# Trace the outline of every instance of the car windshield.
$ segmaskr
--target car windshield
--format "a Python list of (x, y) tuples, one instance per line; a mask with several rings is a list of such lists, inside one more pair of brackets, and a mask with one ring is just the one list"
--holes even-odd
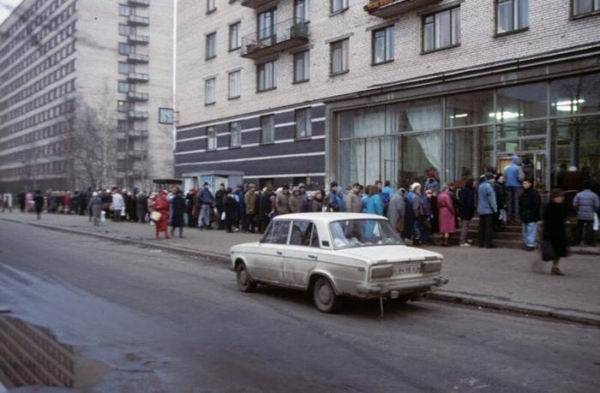
[(404, 243), (400, 237), (394, 230), (387, 220), (379, 219), (353, 219), (351, 220), (343, 220), (330, 223), (330, 230), (334, 248), (338, 249), (385, 245), (403, 245)]

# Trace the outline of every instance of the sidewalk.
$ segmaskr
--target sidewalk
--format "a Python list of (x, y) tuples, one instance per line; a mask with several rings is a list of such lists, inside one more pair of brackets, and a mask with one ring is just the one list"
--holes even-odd
[[(562, 261), (562, 268), (567, 276), (559, 277), (548, 275), (550, 265), (540, 261), (539, 253), (510, 249), (489, 249), (449, 247), (426, 247), (445, 256), (443, 274), (450, 279), (448, 285), (434, 291), (431, 298), (440, 300), (457, 302), (545, 317), (551, 317), (572, 321), (600, 325), (600, 264), (598, 255), (574, 255)], [(224, 262), (228, 260), (228, 250), (233, 245), (257, 240), (259, 235), (239, 233), (228, 234), (222, 230), (200, 231), (196, 229), (184, 228), (184, 239), (154, 240), (154, 227), (148, 224), (118, 223), (107, 222), (104, 226), (94, 227), (86, 217), (45, 214), (39, 222), (33, 214), (0, 214), (0, 221), (5, 220), (24, 223), (51, 229), (95, 236), (112, 240), (194, 255), (210, 256)]]

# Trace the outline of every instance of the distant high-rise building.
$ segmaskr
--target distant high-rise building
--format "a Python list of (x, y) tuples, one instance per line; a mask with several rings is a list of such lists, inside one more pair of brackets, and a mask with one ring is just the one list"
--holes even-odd
[(0, 26), (0, 188), (16, 191), (24, 188), (63, 189), (106, 187), (113, 185), (147, 187), (153, 178), (171, 177), (173, 169), (172, 137), (173, 77), (173, 24), (174, 2), (169, 0), (24, 0)]

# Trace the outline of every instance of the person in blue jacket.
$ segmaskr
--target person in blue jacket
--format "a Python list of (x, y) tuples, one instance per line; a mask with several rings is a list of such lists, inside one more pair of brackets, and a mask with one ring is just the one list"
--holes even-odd
[(495, 194), (492, 184), (494, 177), (490, 172), (480, 178), (480, 183), (478, 188), (477, 201), (477, 211), (480, 217), (479, 230), (479, 248), (494, 248), (493, 241), (493, 220), (494, 216), (497, 212), (497, 206)]
[(504, 168), (504, 176), (506, 181), (505, 185), (508, 197), (507, 204), (507, 219), (508, 221), (516, 219), (519, 215), (519, 198), (522, 192), (522, 183), (525, 177), (525, 175), (521, 165), (521, 159), (516, 155), (512, 155), (512, 163)]
[(370, 214), (384, 215), (384, 204), (379, 191), (376, 186), (370, 186), (367, 188), (368, 198), (366, 201), (366, 212)]

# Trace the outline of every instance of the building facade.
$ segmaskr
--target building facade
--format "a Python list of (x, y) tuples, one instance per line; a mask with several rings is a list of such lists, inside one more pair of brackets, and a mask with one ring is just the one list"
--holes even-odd
[(92, 187), (127, 186), (146, 186), (153, 177), (172, 177), (172, 125), (160, 123), (159, 108), (164, 108), (162, 122), (169, 124), (173, 105), (173, 26), (174, 6), (170, 0), (24, 0), (0, 26), (0, 188), (16, 191), (35, 188), (57, 190)]
[(177, 106), (179, 122), (176, 137), (175, 169), (178, 176), (236, 173), (249, 181), (265, 183), (336, 180), (346, 185), (356, 182), (368, 184), (382, 178), (400, 186), (421, 179), (430, 168), (437, 171), (442, 181), (455, 182), (504, 165), (513, 153), (522, 156), (528, 173), (543, 190), (559, 184), (568, 169), (598, 174), (600, 166), (598, 138), (600, 126), (599, 69), (600, 3), (586, 0), (329, 0), (318, 1), (274, 0), (180, 0), (178, 11), (177, 68)]

